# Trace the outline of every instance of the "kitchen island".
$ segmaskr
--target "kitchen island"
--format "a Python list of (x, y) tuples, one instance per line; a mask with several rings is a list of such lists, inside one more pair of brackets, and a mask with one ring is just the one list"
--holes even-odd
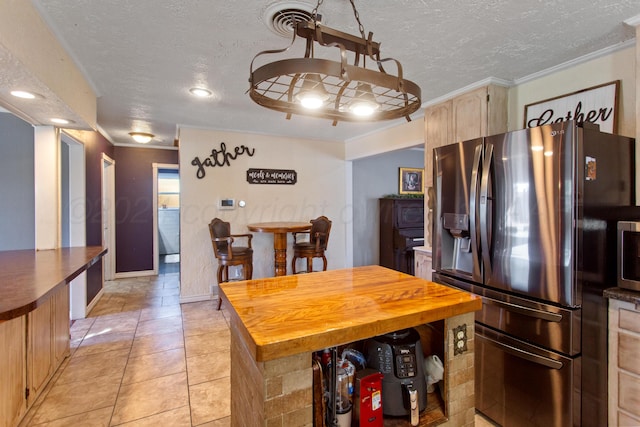
[[(474, 405), (473, 342), (474, 312), (482, 307), (480, 298), (464, 292), (379, 266), (365, 266), (345, 269), (220, 284), (231, 318), (231, 426), (313, 426), (313, 395), (312, 352), (330, 347), (339, 346), (401, 329), (440, 322), (443, 331), (440, 346), (444, 348), (445, 375), (444, 380), (443, 407), (438, 408), (435, 420), (439, 425), (461, 426), (474, 424)], [(429, 425), (435, 418), (423, 411), (420, 425)]]

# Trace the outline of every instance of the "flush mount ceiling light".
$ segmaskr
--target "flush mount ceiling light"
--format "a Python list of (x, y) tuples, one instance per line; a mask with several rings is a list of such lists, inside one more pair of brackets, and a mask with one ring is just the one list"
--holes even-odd
[(52, 123), (64, 125), (76, 123), (72, 120), (61, 118), (51, 118), (50, 120)]
[[(249, 93), (252, 100), (263, 107), (286, 113), (286, 118), (290, 119), (292, 114), (308, 115), (332, 120), (334, 126), (340, 121), (379, 121), (404, 117), (410, 122), (410, 115), (421, 106), (421, 90), (416, 84), (403, 78), (403, 71), (400, 62), (392, 58), (380, 58), (380, 44), (372, 40), (372, 33), (366, 36), (353, 0), (350, 1), (361, 35), (355, 36), (324, 26), (319, 20), (318, 8), (324, 0), (319, 0), (309, 21), (296, 21), (291, 44), (283, 49), (262, 51), (254, 57), (250, 66)], [(262, 55), (283, 53), (294, 45), (297, 36), (306, 39), (305, 57), (278, 60), (254, 69), (254, 61)], [(335, 53), (339, 62), (315, 57), (316, 45)], [(395, 64), (395, 74), (387, 73), (382, 64), (389, 61)], [(352, 52), (354, 56), (352, 65), (347, 62), (347, 52)], [(372, 68), (367, 68), (367, 59), (370, 64)]]
[(152, 133), (138, 132), (130, 132), (129, 134), (136, 142), (141, 143), (147, 143), (151, 141), (151, 139), (156, 135), (150, 134)]
[(200, 98), (208, 97), (212, 95), (211, 91), (207, 89), (199, 87), (194, 87), (189, 90), (189, 92), (193, 95), (197, 97), (202, 97)]
[(42, 95), (37, 94), (37, 93), (19, 90), (14, 90), (9, 93), (15, 97), (21, 98), (24, 99), (30, 99), (43, 98)]

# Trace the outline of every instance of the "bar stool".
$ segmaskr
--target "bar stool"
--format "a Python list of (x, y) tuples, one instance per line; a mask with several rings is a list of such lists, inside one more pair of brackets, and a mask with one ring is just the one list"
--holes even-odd
[[(310, 231), (298, 232), (293, 232), (294, 243), (293, 248), (294, 252), (292, 262), (292, 272), (296, 275), (296, 260), (299, 258), (306, 258), (306, 272), (312, 272), (313, 262), (313, 258), (322, 258), (323, 262), (323, 267), (322, 271), (326, 271), (327, 267), (327, 260), (325, 255), (332, 223), (326, 216), (322, 216), (310, 221), (312, 225)], [(309, 236), (308, 241), (296, 241), (298, 235), (305, 234)]]
[[(214, 218), (209, 224), (209, 229), (211, 237), (214, 254), (218, 262), (217, 277), (218, 284), (230, 281), (229, 280), (228, 266), (242, 266), (243, 274), (243, 280), (250, 280), (252, 277), (252, 261), (253, 251), (251, 246), (252, 234), (238, 234), (232, 235), (230, 231), (230, 223), (222, 220), (218, 218)], [(247, 246), (234, 246), (235, 238), (247, 238)], [(222, 302), (219, 289), (217, 310), (220, 310)]]

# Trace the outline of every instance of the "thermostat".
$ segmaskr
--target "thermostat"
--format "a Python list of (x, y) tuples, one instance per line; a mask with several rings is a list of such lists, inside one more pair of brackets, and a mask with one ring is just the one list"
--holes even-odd
[(220, 199), (218, 205), (218, 209), (221, 210), (230, 210), (235, 209), (235, 200), (233, 199)]

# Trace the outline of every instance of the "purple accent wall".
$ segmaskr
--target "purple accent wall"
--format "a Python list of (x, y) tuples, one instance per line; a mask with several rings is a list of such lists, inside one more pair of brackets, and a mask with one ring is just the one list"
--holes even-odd
[(123, 147), (116, 146), (114, 150), (115, 160), (116, 234), (116, 272), (126, 272), (152, 270), (153, 266), (153, 190), (153, 163), (178, 164), (178, 150)]

